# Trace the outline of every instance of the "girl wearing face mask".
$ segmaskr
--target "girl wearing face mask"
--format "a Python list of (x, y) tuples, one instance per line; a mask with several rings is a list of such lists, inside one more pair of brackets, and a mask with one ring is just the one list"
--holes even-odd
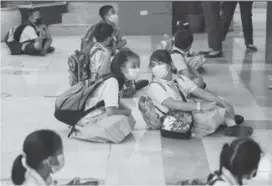
[(16, 185), (55, 185), (56, 182), (52, 180), (51, 174), (53, 174), (61, 169), (64, 165), (64, 161), (63, 146), (62, 141), (59, 135), (54, 132), (50, 130), (41, 130), (30, 133), (26, 138), (23, 145), (23, 150), (22, 154), (18, 156), (15, 160), (13, 164), (11, 175), (12, 182)]
[[(173, 74), (173, 69), (172, 60), (169, 52), (165, 50), (157, 50), (151, 55), (150, 62), (150, 67), (154, 76), (153, 81), (150, 85), (148, 93), (154, 104), (158, 109), (164, 113), (168, 113), (171, 109), (172, 110), (187, 112), (192, 112), (194, 117), (194, 113), (198, 114), (202, 113), (219, 108), (220, 121), (215, 121), (212, 123), (218, 123), (213, 127), (217, 127), (222, 124), (226, 127), (224, 131), (226, 136), (250, 136), (253, 132), (252, 128), (244, 126), (237, 126), (242, 124), (244, 120), (242, 116), (236, 115), (233, 107), (228, 103), (222, 99), (205, 90), (200, 88), (191, 80), (185, 76)], [(207, 125), (207, 122), (202, 123), (198, 123), (199, 126), (203, 125), (203, 127)], [(209, 130), (208, 134), (214, 132), (216, 128), (212, 130)], [(162, 116), (162, 113), (158, 111), (158, 115)], [(191, 96), (193, 96), (198, 99), (191, 99)]]
[(222, 149), (220, 156), (220, 165), (219, 170), (209, 176), (208, 181), (209, 185), (219, 186), (242, 185), (245, 180), (249, 180), (257, 175), (258, 166), (262, 155), (262, 151), (258, 143), (253, 140), (248, 138), (244, 139), (238, 139), (234, 140), (231, 144), (225, 144)]

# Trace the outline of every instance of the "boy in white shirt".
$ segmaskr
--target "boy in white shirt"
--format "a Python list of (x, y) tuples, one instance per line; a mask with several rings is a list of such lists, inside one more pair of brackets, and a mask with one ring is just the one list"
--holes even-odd
[(91, 79), (94, 80), (98, 77), (109, 73), (110, 72), (111, 54), (112, 52), (106, 47), (109, 46), (113, 39), (113, 27), (109, 24), (105, 22), (100, 22), (102, 23), (98, 23), (94, 29), (93, 34), (95, 41), (95, 45), (91, 48), (90, 52), (91, 56), (90, 63), (90, 68), (92, 75)]
[(24, 44), (22, 46), (22, 51), (24, 54), (33, 55), (39, 55), (43, 56), (54, 51), (56, 49), (53, 47), (51, 47), (52, 41), (52, 37), (48, 29), (45, 25), (41, 25), (41, 15), (39, 11), (37, 10), (30, 10), (29, 15), (28, 21), (25, 27), (25, 24), (24, 24), (20, 26), (24, 27), (19, 37), (19, 42)]
[(177, 73), (185, 76), (192, 80), (197, 86), (201, 88), (205, 88), (207, 86), (206, 85), (203, 80), (196, 68), (193, 67), (187, 63), (186, 58), (187, 54), (191, 48), (193, 41), (193, 36), (191, 32), (187, 30), (183, 29), (185, 30), (180, 30), (175, 34), (174, 43), (174, 44), (171, 50), (171, 56), (174, 68), (176, 72)]

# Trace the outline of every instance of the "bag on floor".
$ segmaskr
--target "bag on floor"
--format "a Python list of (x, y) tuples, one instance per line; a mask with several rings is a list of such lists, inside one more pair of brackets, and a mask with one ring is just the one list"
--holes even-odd
[(159, 114), (156, 111), (156, 109), (150, 97), (146, 96), (141, 96), (139, 99), (138, 104), (138, 108), (141, 113), (142, 116), (147, 125), (147, 128), (151, 130), (161, 129), (161, 122)]
[(127, 135), (128, 136), (131, 133), (134, 128), (136, 123), (135, 119), (131, 116), (128, 117), (123, 115), (112, 115), (114, 116), (107, 117), (95, 123), (90, 124), (86, 125), (83, 127), (77, 127), (75, 128), (73, 137), (80, 140), (95, 142), (105, 143), (109, 142), (117, 144), (123, 141)]
[[(91, 82), (90, 80), (81, 81), (75, 85), (70, 88), (62, 94), (57, 97), (55, 104), (55, 112), (54, 114), (55, 118), (62, 122), (66, 124), (74, 127), (78, 121), (93, 110), (102, 106), (104, 102), (100, 102), (95, 106), (94, 107), (87, 110), (85, 110), (85, 105), (86, 101), (97, 87), (103, 82), (108, 79), (112, 77), (111, 73), (100, 78), (96, 81), (95, 82)], [(69, 133), (68, 138), (70, 135)]]
[(193, 112), (194, 128), (195, 137), (201, 138), (205, 136), (209, 135), (215, 132), (218, 127), (224, 122), (224, 120), (220, 114), (219, 109), (217, 106), (216, 108), (208, 111), (199, 111)]
[(10, 28), (4, 40), (8, 47), (9, 47), (11, 55), (18, 55), (22, 54), (22, 46), (23, 44), (31, 41), (32, 40), (28, 40), (23, 42), (19, 42), (20, 40), (21, 35), (26, 26), (28, 26), (28, 24), (23, 24), (18, 26)]

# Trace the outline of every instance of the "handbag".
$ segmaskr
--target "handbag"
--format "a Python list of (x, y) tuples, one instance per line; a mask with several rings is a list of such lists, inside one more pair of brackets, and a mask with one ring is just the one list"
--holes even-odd
[[(157, 110), (162, 113), (163, 116), (160, 119), (162, 124), (160, 130), (162, 136), (166, 138), (183, 139), (189, 139), (192, 137), (193, 123), (193, 117), (191, 112), (185, 112), (181, 111), (171, 110), (167, 113), (164, 112), (157, 107), (156, 108)], [(188, 101), (180, 89), (177, 85), (177, 81), (175, 79), (174, 81), (175, 85), (176, 85), (180, 95), (181, 95), (183, 101), (186, 102)], [(156, 82), (153, 82), (159, 84), (164, 88), (160, 83)]]

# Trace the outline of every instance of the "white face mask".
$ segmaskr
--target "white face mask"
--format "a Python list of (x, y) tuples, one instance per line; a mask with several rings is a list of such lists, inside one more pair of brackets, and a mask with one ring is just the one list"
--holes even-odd
[(165, 64), (161, 64), (163, 65), (159, 65), (152, 68), (152, 72), (155, 77), (161, 78), (165, 78), (168, 74), (167, 65)]
[(109, 17), (109, 21), (110, 21), (116, 25), (120, 24), (119, 23), (119, 18), (117, 14), (114, 14)]
[(128, 69), (128, 73), (126, 74), (124, 74), (127, 79), (131, 81), (133, 81), (137, 79), (138, 78), (140, 69), (138, 68), (136, 69)]
[(57, 159), (59, 164), (57, 165), (50, 165), (52, 170), (52, 173), (55, 173), (62, 169), (64, 165), (64, 154), (61, 154), (57, 156)]

